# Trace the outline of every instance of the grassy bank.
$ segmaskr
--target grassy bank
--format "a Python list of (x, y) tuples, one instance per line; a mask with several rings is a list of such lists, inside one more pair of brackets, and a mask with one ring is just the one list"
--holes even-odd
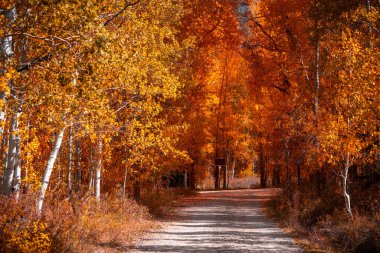
[(380, 252), (380, 214), (379, 191), (378, 186), (374, 185), (371, 189), (354, 188), (351, 193), (353, 201), (354, 211), (353, 218), (350, 217), (345, 209), (343, 198), (338, 188), (330, 187), (326, 187), (322, 190), (318, 191), (313, 190), (309, 183), (299, 186), (292, 185), (285, 188), (269, 203), (268, 211), (270, 216), (279, 222), (295, 239), (298, 244), (307, 252)]
[(35, 212), (35, 196), (30, 195), (26, 196), (18, 203), (3, 197), (0, 200), (0, 252), (92, 252), (100, 250), (104, 252), (115, 252), (126, 251), (133, 243), (137, 239), (148, 231), (159, 227), (159, 219), (171, 214), (178, 199), (194, 193), (181, 189), (161, 189), (159, 191), (142, 191), (141, 204), (129, 198), (122, 199), (117, 196), (105, 196), (101, 202), (97, 202), (90, 196), (79, 198), (74, 197), (63, 199), (55, 199), (50, 195), (51, 200), (44, 210), (43, 216), (39, 218)]

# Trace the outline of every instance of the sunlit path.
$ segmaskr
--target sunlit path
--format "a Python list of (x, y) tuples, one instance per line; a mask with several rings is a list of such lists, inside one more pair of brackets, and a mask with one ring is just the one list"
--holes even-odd
[(201, 201), (184, 208), (180, 212), (180, 219), (160, 231), (153, 232), (131, 252), (302, 252), (285, 233), (271, 221), (269, 220), (261, 210), (264, 203), (268, 198), (272, 189), (264, 189), (262, 190), (242, 190), (211, 192), (201, 192), (199, 197)]

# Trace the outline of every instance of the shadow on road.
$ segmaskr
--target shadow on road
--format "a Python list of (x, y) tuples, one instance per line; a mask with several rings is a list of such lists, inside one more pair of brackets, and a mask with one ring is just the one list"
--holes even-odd
[(133, 252), (301, 252), (289, 237), (263, 214), (260, 210), (273, 193), (273, 190), (237, 190), (235, 191), (203, 192), (197, 197), (200, 201), (193, 204), (182, 209), (180, 213), (181, 218), (163, 230), (151, 233), (150, 236), (137, 246)]

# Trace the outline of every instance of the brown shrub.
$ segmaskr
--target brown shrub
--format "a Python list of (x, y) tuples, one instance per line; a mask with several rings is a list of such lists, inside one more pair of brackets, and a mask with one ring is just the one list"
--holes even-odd
[(327, 187), (321, 191), (317, 192), (313, 190), (309, 183), (301, 186), (289, 186), (283, 189), (269, 204), (268, 210), (269, 214), (288, 228), (297, 236), (309, 239), (310, 243), (318, 246), (317, 248), (327, 249), (328, 248), (340, 252), (380, 252), (380, 211), (378, 201), (373, 201), (374, 195), (379, 194), (375, 191), (365, 191), (356, 189), (351, 192), (354, 210), (354, 216), (352, 220), (345, 209), (343, 198), (339, 189), (331, 186)]
[(49, 252), (51, 249), (51, 239), (47, 223), (39, 219), (34, 211), (35, 201), (31, 202), (31, 197), (29, 196), (18, 203), (11, 197), (0, 196), (0, 252)]
[(185, 196), (193, 195), (194, 191), (190, 189), (180, 188), (171, 188), (167, 189), (161, 188), (159, 189), (144, 190), (142, 194), (141, 199), (142, 204), (148, 208), (151, 214), (157, 217), (163, 217), (168, 216), (172, 214), (177, 200)]
[(39, 219), (35, 212), (35, 196), (31, 195), (24, 195), (18, 204), (11, 198), (1, 197), (0, 202), (1, 206), (0, 211), (0, 252), (91, 252), (100, 247), (126, 247), (137, 235), (150, 228), (154, 225), (145, 207), (139, 205), (134, 201), (130, 199), (121, 200), (113, 195), (99, 202), (95, 201), (92, 197), (65, 199), (45, 202), (43, 216)]

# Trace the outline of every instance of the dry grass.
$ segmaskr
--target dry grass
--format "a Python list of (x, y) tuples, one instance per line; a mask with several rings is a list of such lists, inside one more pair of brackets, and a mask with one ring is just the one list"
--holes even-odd
[[(353, 220), (349, 217), (345, 209), (340, 192), (333, 189), (326, 189), (318, 194), (315, 193), (305, 185), (298, 189), (294, 187), (285, 189), (270, 202), (268, 209), (269, 215), (282, 224), (283, 227), (295, 238), (297, 243), (303, 248), (305, 252), (380, 252), (380, 209), (373, 206), (374, 202), (368, 202), (355, 210)], [(357, 200), (361, 193), (353, 193), (353, 198)], [(368, 194), (374, 194), (370, 190)], [(372, 199), (368, 195), (366, 199)], [(365, 201), (365, 199), (361, 199), (361, 203)]]
[(165, 218), (173, 215), (175, 209), (178, 204), (179, 200), (185, 197), (194, 195), (196, 192), (190, 189), (180, 188), (173, 188), (165, 189), (162, 188), (158, 189), (148, 189), (142, 192), (141, 200), (142, 204), (148, 208), (150, 214), (151, 214), (156, 218)]
[(45, 205), (43, 215), (40, 219), (35, 212), (35, 195), (24, 195), (18, 204), (10, 198), (0, 197), (0, 252), (125, 252), (132, 246), (134, 241), (141, 237), (148, 231), (158, 228), (160, 224), (157, 217), (166, 217), (172, 214), (175, 205), (179, 198), (193, 193), (190, 191), (180, 189), (176, 190), (172, 189), (165, 190), (161, 189), (157, 191), (147, 191), (143, 193), (143, 204), (139, 204), (129, 198), (121, 199), (116, 196), (104, 197), (100, 203), (89, 196), (79, 198), (61, 199), (51, 197)]

